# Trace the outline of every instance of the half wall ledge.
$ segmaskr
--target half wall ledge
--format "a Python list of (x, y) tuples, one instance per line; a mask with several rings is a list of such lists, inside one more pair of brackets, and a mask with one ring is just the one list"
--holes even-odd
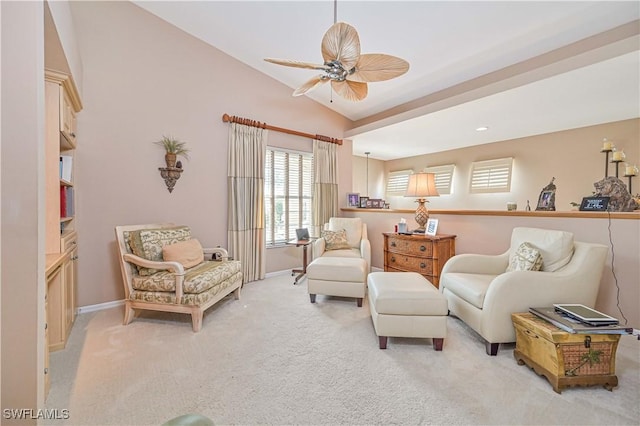
[[(580, 211), (523, 211), (489, 210), (441, 210), (429, 208), (429, 215), (454, 215), (477, 216), (511, 216), (540, 217), (567, 218), (580, 218), (623, 219), (640, 220), (640, 211), (626, 212), (602, 212)], [(391, 213), (396, 214), (400, 213), (413, 215), (416, 209), (384, 209), (362, 208), (341, 208), (341, 212), (376, 213)]]

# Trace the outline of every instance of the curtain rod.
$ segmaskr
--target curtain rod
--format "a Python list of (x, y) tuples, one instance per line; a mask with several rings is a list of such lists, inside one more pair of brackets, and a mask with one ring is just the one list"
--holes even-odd
[(305, 137), (336, 144), (342, 145), (343, 141), (340, 139), (330, 137), (316, 134), (316, 135), (278, 127), (269, 125), (258, 121), (243, 118), (235, 116), (230, 116), (225, 113), (222, 117), (222, 122), (231, 122), (275, 131), (283, 133)]

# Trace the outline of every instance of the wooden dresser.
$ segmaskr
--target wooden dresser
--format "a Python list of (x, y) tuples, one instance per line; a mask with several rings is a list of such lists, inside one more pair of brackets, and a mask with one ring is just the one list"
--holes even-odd
[(439, 279), (443, 266), (449, 258), (455, 255), (455, 235), (442, 235), (430, 236), (419, 234), (408, 235), (395, 233), (384, 233), (384, 271), (397, 272), (419, 272), (437, 288), (439, 284)]

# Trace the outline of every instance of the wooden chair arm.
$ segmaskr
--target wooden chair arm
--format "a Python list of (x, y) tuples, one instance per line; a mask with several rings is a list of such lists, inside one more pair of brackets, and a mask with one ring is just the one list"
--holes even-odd
[(178, 262), (172, 261), (163, 262), (151, 261), (135, 255), (131, 254), (124, 254), (122, 258), (126, 261), (134, 264), (140, 266), (153, 269), (169, 270), (173, 272), (177, 275), (184, 275), (185, 273), (183, 265)]
[(216, 253), (220, 253), (222, 260), (227, 260), (229, 259), (229, 255), (227, 250), (223, 248), (219, 247), (215, 247), (217, 248), (203, 248), (203, 251), (206, 258), (207, 255), (211, 255), (210, 259), (213, 260), (218, 260), (214, 258), (214, 254)]

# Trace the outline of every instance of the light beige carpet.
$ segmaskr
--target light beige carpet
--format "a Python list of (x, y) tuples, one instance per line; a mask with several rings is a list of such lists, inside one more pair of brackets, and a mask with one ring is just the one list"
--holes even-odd
[(601, 387), (567, 389), (557, 395), (545, 379), (513, 360), (513, 345), (504, 345), (496, 357), (486, 356), (482, 340), (455, 317), (448, 318), (448, 335), (442, 352), (434, 352), (430, 339), (389, 339), (388, 350), (379, 350), (366, 302), (358, 309), (353, 299), (318, 297), (316, 305), (309, 302), (305, 280), (294, 287), (288, 274), (245, 285), (241, 300), (225, 299), (206, 312), (201, 333), (192, 333), (190, 318), (185, 315), (144, 312), (128, 326), (122, 326), (122, 307), (79, 315), (66, 349), (51, 354), (52, 384), (46, 407), (70, 410), (69, 420), (50, 421), (46, 424), (95, 425), (158, 425), (181, 414), (194, 413), (205, 415), (218, 424), (512, 424), (637, 425), (640, 413), (640, 342), (629, 335), (622, 338), (615, 364), (620, 384), (612, 393)]

